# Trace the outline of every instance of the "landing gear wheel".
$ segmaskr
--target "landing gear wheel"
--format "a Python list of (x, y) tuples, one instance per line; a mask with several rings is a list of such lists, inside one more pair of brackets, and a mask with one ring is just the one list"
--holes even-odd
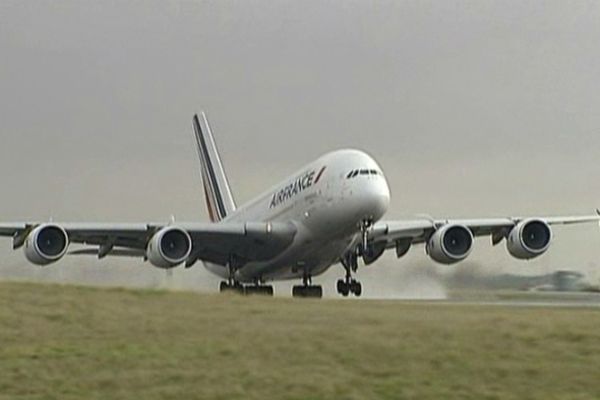
[(299, 285), (293, 286), (292, 291), (292, 296), (302, 298), (322, 298), (323, 293), (322, 291), (322, 287), (318, 285), (312, 285), (312, 279), (309, 270), (305, 269), (302, 280), (303, 284)]
[(307, 292), (308, 296), (306, 297), (317, 298), (322, 298), (323, 294), (322, 289), (322, 287), (317, 285), (312, 285), (314, 286), (308, 286), (307, 288)]
[(345, 297), (347, 297), (350, 291), (350, 287), (349, 286), (344, 280), (341, 279), (337, 281), (337, 290), (338, 294), (340, 294)]
[(219, 285), (219, 291), (222, 293), (228, 290), (229, 288), (229, 284), (227, 282), (223, 281), (221, 281)]
[(356, 297), (360, 297), (362, 293), (362, 287), (361, 283), (352, 278), (352, 263), (342, 263), (346, 271), (346, 275), (344, 279), (339, 279), (336, 284), (336, 288), (338, 293), (345, 297), (347, 297), (351, 293), (355, 295)]
[(350, 285), (350, 290), (356, 297), (360, 297), (362, 293), (362, 286), (360, 282), (353, 280)]
[(345, 285), (346, 285), (344, 280), (340, 279), (339, 279), (336, 284), (336, 288), (338, 293), (341, 294), (344, 289)]
[(322, 298), (322, 287), (317, 285), (299, 285), (294, 287), (293, 285), (292, 292), (293, 297), (302, 298)]
[(274, 291), (272, 286), (262, 285), (252, 285), (250, 286), (246, 286), (245, 290), (245, 294), (248, 295), (256, 295), (269, 296), (273, 296)]
[(219, 291), (222, 293), (227, 292), (231, 293), (244, 294), (245, 292), (245, 287), (241, 284), (238, 282), (234, 282), (230, 283), (225, 281), (221, 281), (219, 287)]
[(261, 289), (261, 294), (265, 295), (266, 296), (272, 297), (274, 294), (273, 286), (269, 286), (262, 286)]

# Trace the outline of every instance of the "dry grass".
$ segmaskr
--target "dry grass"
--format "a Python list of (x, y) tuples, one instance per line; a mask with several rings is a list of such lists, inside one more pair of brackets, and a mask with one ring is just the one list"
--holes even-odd
[(600, 310), (583, 309), (514, 308), (376, 301), (351, 301), (244, 298), (155, 291), (111, 290), (67, 286), (4, 283), (0, 285), (0, 399), (337, 399), (600, 399)]

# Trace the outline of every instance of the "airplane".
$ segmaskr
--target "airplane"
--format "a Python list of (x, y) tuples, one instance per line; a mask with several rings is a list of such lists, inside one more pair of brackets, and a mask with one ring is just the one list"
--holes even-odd
[[(600, 212), (596, 209), (596, 215), (556, 217), (525, 217), (466, 219), (447, 219), (419, 218), (408, 220), (382, 220), (390, 204), (390, 189), (382, 169), (371, 156), (360, 150), (344, 149), (328, 153), (307, 165), (245, 205), (237, 207), (206, 115), (203, 111), (192, 120), (201, 167), (201, 175), (210, 222), (128, 223), (74, 223), (34, 222), (0, 223), (0, 236), (12, 237), (14, 249), (23, 248), (26, 258), (32, 263), (42, 266), (55, 263), (66, 255), (93, 255), (101, 259), (108, 256), (138, 257), (158, 268), (169, 269), (184, 264), (187, 269), (201, 261), (208, 270), (222, 278), (219, 288), (221, 292), (273, 295), (272, 281), (300, 279), (302, 284), (293, 286), (292, 293), (294, 297), (322, 298), (322, 287), (312, 283), (312, 278), (322, 274), (333, 265), (341, 264), (346, 274), (336, 282), (337, 292), (343, 296), (362, 296), (362, 285), (353, 276), (360, 264), (368, 265), (376, 262), (386, 250), (394, 250), (399, 259), (415, 245), (423, 244), (427, 255), (437, 263), (451, 265), (466, 259), (472, 251), (475, 237), (489, 236), (494, 247), (504, 240), (508, 252), (517, 259), (526, 260), (541, 256), (549, 249), (553, 236), (552, 225), (600, 222)], [(79, 244), (81, 248), (69, 251), (70, 243)]]

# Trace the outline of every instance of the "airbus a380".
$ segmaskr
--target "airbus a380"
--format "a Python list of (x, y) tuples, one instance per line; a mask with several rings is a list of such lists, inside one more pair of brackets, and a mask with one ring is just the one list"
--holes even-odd
[[(298, 279), (303, 283), (293, 287), (292, 294), (298, 297), (322, 297), (322, 286), (312, 285), (312, 279), (336, 264), (341, 264), (345, 271), (344, 277), (337, 281), (337, 290), (342, 296), (361, 295), (363, 286), (352, 277), (360, 264), (372, 264), (388, 249), (394, 250), (398, 258), (406, 254), (413, 245), (424, 244), (426, 254), (437, 263), (454, 264), (467, 258), (473, 249), (474, 237), (489, 235), (494, 246), (505, 240), (508, 252), (516, 258), (525, 260), (540, 256), (548, 250), (551, 242), (553, 225), (598, 222), (598, 215), (541, 218), (534, 217), (439, 220), (429, 219), (397, 220), (381, 220), (390, 205), (390, 191), (383, 171), (371, 156), (359, 150), (341, 150), (328, 153), (302, 168), (249, 203), (237, 208), (206, 115), (202, 113), (192, 118), (201, 166), (201, 171), (210, 223), (184, 222), (124, 224), (19, 222), (0, 224), (0, 235), (12, 237), (14, 249), (23, 248), (27, 260), (38, 265), (50, 265), (68, 254), (90, 254), (102, 258), (109, 256), (140, 257), (159, 268), (169, 269), (184, 264), (187, 269), (201, 260), (208, 270), (223, 278), (219, 290), (272, 295), (274, 290), (268, 281)], [(81, 248), (69, 251), (70, 243), (81, 244)]]

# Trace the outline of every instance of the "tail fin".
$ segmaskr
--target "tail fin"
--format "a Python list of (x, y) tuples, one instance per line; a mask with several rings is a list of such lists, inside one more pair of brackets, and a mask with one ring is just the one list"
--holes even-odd
[(212, 222), (218, 222), (234, 211), (236, 207), (219, 155), (208, 121), (204, 112), (199, 115), (194, 115), (193, 122), (201, 166), (202, 177), (209, 216)]

